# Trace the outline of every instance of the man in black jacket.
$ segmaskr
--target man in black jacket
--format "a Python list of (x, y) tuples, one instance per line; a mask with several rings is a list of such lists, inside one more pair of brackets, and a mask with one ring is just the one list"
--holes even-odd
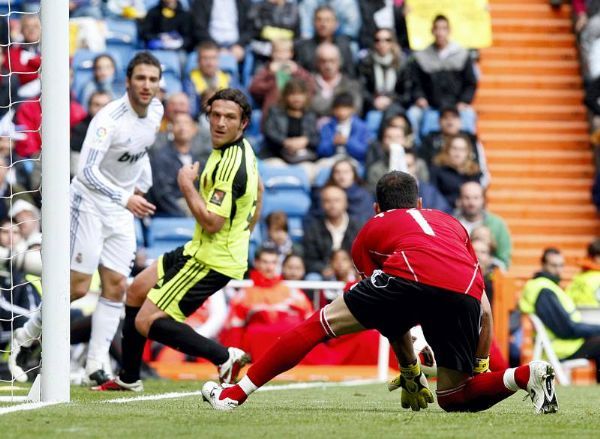
[(140, 37), (149, 49), (182, 50), (189, 52), (195, 47), (196, 39), (194, 28), (193, 18), (190, 12), (185, 10), (178, 0), (160, 0), (159, 4), (149, 10), (145, 18), (140, 22), (139, 29)]
[(336, 31), (338, 27), (338, 22), (334, 10), (329, 6), (325, 5), (317, 8), (314, 15), (314, 24), (315, 32), (314, 37), (301, 40), (297, 43), (294, 51), (296, 61), (307, 70), (312, 72), (316, 72), (317, 68), (315, 55), (317, 47), (322, 43), (327, 42), (331, 43), (338, 47), (342, 60), (342, 71), (349, 76), (354, 77), (356, 73), (350, 43), (350, 39), (344, 35), (336, 35)]
[(198, 161), (205, 162), (208, 156), (200, 157), (198, 153), (192, 149), (192, 140), (197, 132), (197, 128), (189, 113), (179, 113), (174, 116), (172, 129), (173, 139), (165, 147), (157, 149), (151, 151), (151, 164), (153, 175), (153, 184), (147, 196), (156, 207), (156, 214), (160, 216), (171, 216), (176, 217), (191, 216), (177, 182), (178, 172), (183, 165), (189, 165)]
[(303, 246), (304, 250), (304, 258), (307, 274), (315, 273), (326, 279), (333, 277), (333, 271), (329, 263), (332, 252), (340, 248), (350, 252), (354, 240), (360, 228), (359, 223), (347, 215), (347, 199), (345, 191), (339, 187), (334, 185), (324, 186), (321, 192), (321, 203), (325, 217), (312, 218), (305, 229)]
[(460, 113), (463, 129), (470, 132), (475, 132), (475, 113), (471, 105), (477, 86), (477, 80), (469, 53), (466, 49), (449, 40), (450, 30), (448, 19), (442, 15), (438, 15), (433, 22), (432, 32), (434, 36), (434, 43), (425, 49), (415, 53), (411, 71), (411, 81), (414, 85), (413, 94), (414, 104), (409, 110), (407, 115), (411, 121), (415, 135), (424, 134), (438, 128), (438, 111), (442, 108), (450, 106), (456, 106)]
[(249, 43), (252, 36), (252, 29), (248, 18), (250, 9), (252, 4), (251, 0), (220, 0), (217, 2), (213, 0), (193, 0), (190, 10), (194, 18), (195, 27), (197, 34), (197, 40), (201, 42), (209, 40), (213, 41), (222, 49), (228, 49), (235, 58), (240, 62), (244, 59), (245, 53), (245, 46)]

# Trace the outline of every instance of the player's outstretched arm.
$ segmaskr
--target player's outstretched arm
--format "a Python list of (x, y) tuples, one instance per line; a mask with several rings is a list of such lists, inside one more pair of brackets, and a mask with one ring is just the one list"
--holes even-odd
[(194, 164), (182, 166), (178, 173), (177, 181), (184, 197), (192, 213), (196, 220), (205, 231), (209, 233), (217, 233), (223, 226), (225, 222), (225, 218), (212, 212), (208, 211), (205, 203), (197, 191), (194, 185), (194, 181), (199, 177), (199, 162), (195, 162)]

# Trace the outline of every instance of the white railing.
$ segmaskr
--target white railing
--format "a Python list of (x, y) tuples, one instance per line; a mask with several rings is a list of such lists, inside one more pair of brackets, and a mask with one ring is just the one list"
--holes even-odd
[[(337, 281), (284, 281), (284, 283), (291, 288), (296, 288), (304, 291), (313, 290), (320, 290), (326, 292), (326, 297), (330, 299), (334, 298), (343, 293), (343, 289), (346, 283)], [(389, 361), (389, 342), (386, 337), (380, 336), (379, 339), (378, 367), (377, 379), (383, 382), (388, 379)], [(255, 284), (250, 280), (233, 280), (228, 283), (228, 288), (246, 288), (251, 287)], [(314, 302), (315, 310), (319, 305), (319, 295), (315, 295)]]

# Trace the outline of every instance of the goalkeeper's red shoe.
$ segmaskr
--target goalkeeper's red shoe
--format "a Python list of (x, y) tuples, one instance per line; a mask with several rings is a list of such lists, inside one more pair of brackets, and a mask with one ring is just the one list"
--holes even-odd
[(142, 381), (138, 380), (132, 383), (126, 383), (120, 380), (119, 377), (117, 377), (98, 386), (92, 387), (91, 390), (96, 391), (126, 391), (141, 392), (144, 390)]

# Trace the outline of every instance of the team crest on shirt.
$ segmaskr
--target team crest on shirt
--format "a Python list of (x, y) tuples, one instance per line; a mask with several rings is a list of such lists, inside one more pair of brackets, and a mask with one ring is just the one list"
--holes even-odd
[(226, 193), (224, 191), (220, 190), (215, 190), (210, 200), (210, 202), (216, 205), (221, 206), (225, 197)]
[(82, 261), (82, 254), (80, 253), (78, 253), (75, 258), (75, 259), (77, 263), (81, 263)]
[(105, 138), (107, 134), (107, 129), (104, 127), (99, 127), (96, 132), (96, 136), (98, 140), (101, 140)]

